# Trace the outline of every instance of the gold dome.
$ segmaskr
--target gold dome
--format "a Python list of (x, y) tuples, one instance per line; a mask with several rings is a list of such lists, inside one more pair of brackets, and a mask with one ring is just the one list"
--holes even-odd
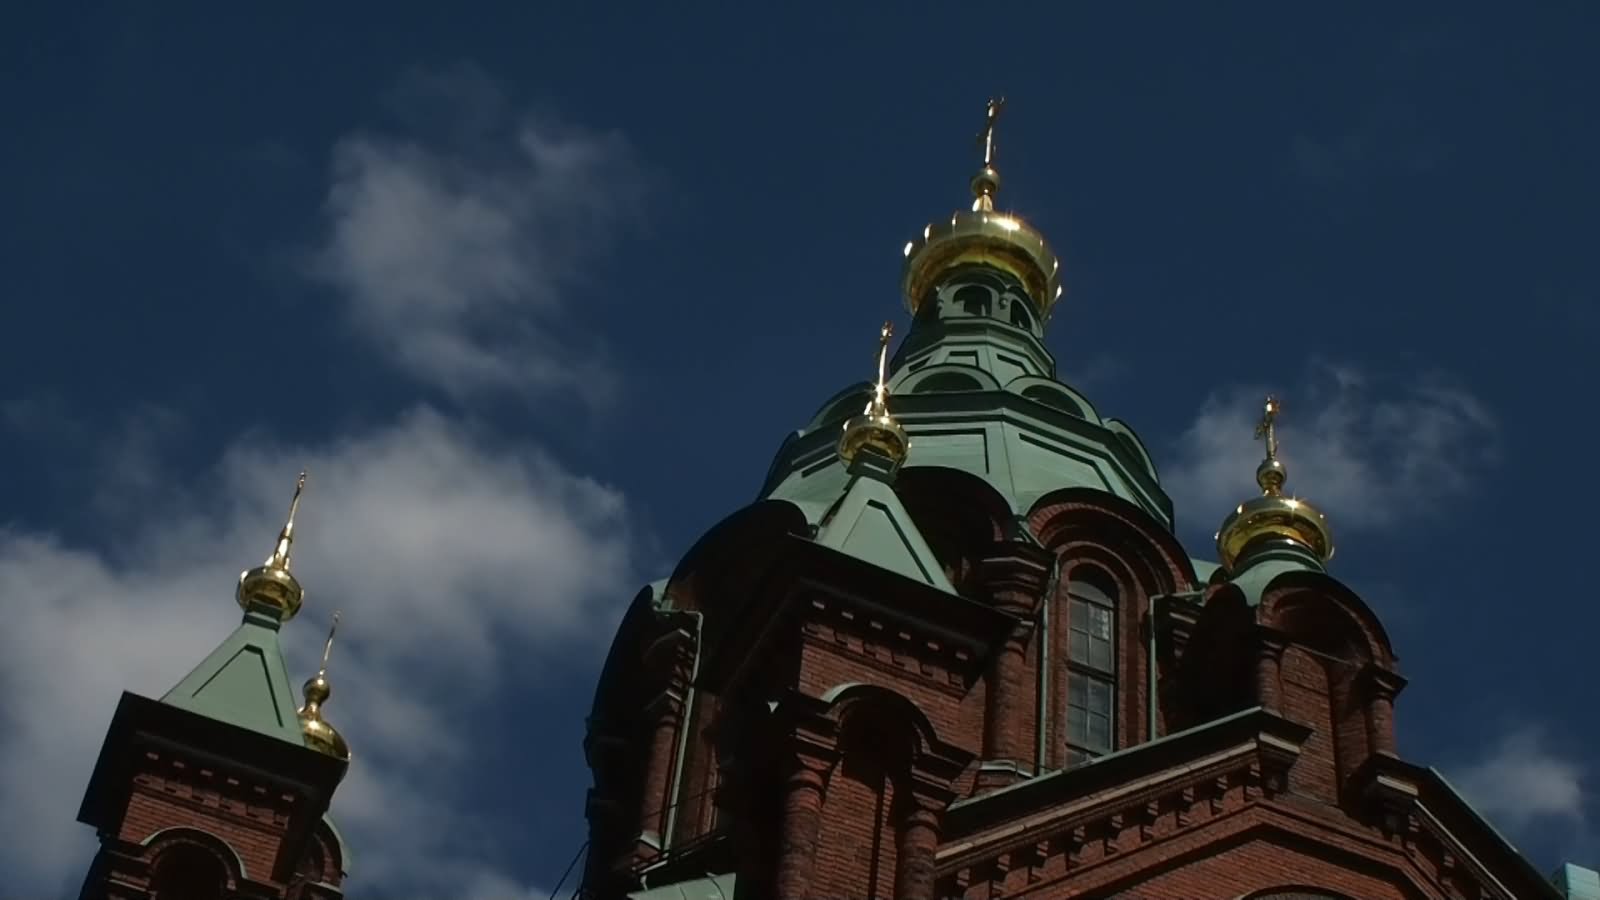
[(973, 203), (970, 211), (957, 211), (948, 220), (927, 224), (920, 238), (905, 244), (902, 288), (908, 308), (914, 316), (942, 275), (959, 266), (974, 264), (988, 265), (1013, 275), (1021, 282), (1044, 322), (1062, 293), (1059, 261), (1041, 234), (1019, 216), (995, 211), (994, 198), (1001, 181), (994, 165), (994, 128), (1004, 99), (989, 101), (985, 129), (980, 135), (984, 148), (983, 167), (972, 181)]
[(297, 713), (306, 747), (347, 762), (351, 756), (349, 747), (342, 735), (322, 717), (322, 706), (331, 696), (331, 685), (327, 678), (327, 668), (333, 642), (341, 614), (335, 612), (323, 653), (322, 664), (315, 676), (305, 682), (303, 688), (304, 704)]
[(1263, 418), (1256, 430), (1256, 438), (1265, 438), (1267, 455), (1257, 469), (1256, 478), (1264, 493), (1239, 505), (1224, 521), (1216, 536), (1219, 560), (1224, 569), (1231, 571), (1246, 547), (1262, 539), (1274, 539), (1290, 542), (1310, 551), (1322, 564), (1332, 559), (1335, 549), (1330, 527), (1324, 514), (1308, 501), (1283, 495), (1282, 487), (1286, 478), (1286, 469), (1277, 456), (1276, 418), (1281, 411), (1280, 403), (1270, 395), (1266, 398)]
[(896, 465), (904, 461), (909, 450), (909, 439), (904, 429), (888, 410), (887, 363), (887, 348), (893, 333), (892, 323), (885, 322), (881, 329), (878, 359), (878, 377), (873, 397), (862, 414), (851, 418), (845, 423), (837, 448), (838, 455), (848, 467), (862, 450), (869, 448), (886, 457)]
[(351, 755), (348, 745), (340, 733), (321, 716), (321, 706), (331, 694), (331, 687), (323, 672), (306, 682), (303, 689), (305, 701), (298, 714), (302, 733), (307, 747), (348, 762)]
[(287, 621), (295, 616), (303, 605), (304, 590), (290, 571), (290, 553), (292, 545), (294, 521), (306, 481), (306, 472), (300, 472), (286, 523), (281, 531), (273, 553), (262, 565), (241, 573), (236, 591), (236, 600), (242, 609), (263, 608), (277, 613), (279, 621)]

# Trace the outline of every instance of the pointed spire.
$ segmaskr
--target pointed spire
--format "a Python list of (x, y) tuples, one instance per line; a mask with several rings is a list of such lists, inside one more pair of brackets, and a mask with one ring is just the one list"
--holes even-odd
[(350, 749), (341, 734), (322, 717), (322, 706), (331, 696), (331, 685), (327, 678), (327, 669), (335, 635), (340, 619), (340, 613), (335, 611), (326, 641), (320, 668), (314, 677), (305, 682), (303, 688), (304, 704), (297, 712), (306, 745), (320, 752), (346, 761), (350, 760)]
[(995, 134), (996, 125), (1005, 103), (1004, 97), (990, 99), (987, 103), (985, 125), (977, 137), (983, 151), (982, 167), (972, 180), (971, 187), (974, 197), (972, 208), (974, 212), (994, 210), (994, 196), (1000, 185), (999, 175), (994, 166), (996, 149)]
[(304, 591), (289, 570), (295, 519), (307, 479), (307, 473), (302, 471), (298, 478), (286, 522), (279, 534), (274, 550), (262, 565), (241, 574), (236, 594), (237, 602), (247, 611), (259, 611), (267, 613), (281, 622), (289, 620), (299, 611), (304, 599)]
[(1238, 569), (1249, 548), (1262, 543), (1261, 539), (1268, 538), (1280, 546), (1286, 542), (1315, 557), (1315, 564), (1320, 567), (1333, 557), (1334, 547), (1326, 516), (1308, 501), (1283, 495), (1287, 471), (1279, 456), (1277, 421), (1282, 412), (1282, 403), (1270, 393), (1264, 400), (1262, 419), (1256, 425), (1254, 438), (1265, 442), (1265, 457), (1256, 469), (1256, 480), (1263, 493), (1239, 505), (1225, 520), (1216, 537), (1220, 563), (1231, 572)]
[(878, 455), (884, 457), (891, 467), (896, 467), (904, 460), (909, 448), (908, 438), (904, 430), (888, 410), (887, 401), (889, 396), (887, 363), (889, 342), (893, 334), (893, 323), (886, 321), (881, 328), (877, 361), (877, 378), (873, 395), (862, 415), (846, 421), (838, 446), (838, 454), (847, 466), (853, 463), (861, 449), (870, 448)]

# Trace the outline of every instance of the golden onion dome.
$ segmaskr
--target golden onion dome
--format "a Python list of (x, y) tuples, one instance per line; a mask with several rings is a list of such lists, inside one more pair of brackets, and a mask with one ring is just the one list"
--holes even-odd
[(887, 361), (888, 344), (893, 333), (892, 323), (885, 322), (881, 329), (878, 359), (878, 376), (873, 397), (862, 414), (851, 418), (845, 423), (837, 448), (839, 456), (848, 467), (863, 449), (869, 448), (888, 459), (896, 466), (903, 462), (909, 450), (909, 439), (904, 429), (888, 410)]
[(1312, 553), (1321, 564), (1333, 558), (1335, 548), (1329, 524), (1323, 513), (1306, 500), (1285, 496), (1282, 489), (1286, 478), (1286, 469), (1277, 455), (1278, 449), (1275, 422), (1282, 405), (1271, 395), (1266, 398), (1264, 415), (1256, 430), (1256, 438), (1266, 440), (1266, 457), (1257, 469), (1256, 480), (1264, 493), (1239, 505), (1224, 521), (1216, 536), (1219, 560), (1225, 570), (1232, 571), (1247, 547), (1264, 539), (1290, 542)]
[(1046, 321), (1062, 292), (1059, 261), (1041, 234), (1019, 216), (995, 211), (994, 198), (1001, 182), (994, 164), (995, 149), (994, 128), (1004, 102), (1004, 98), (989, 101), (985, 129), (980, 135), (984, 151), (982, 168), (972, 180), (973, 203), (970, 211), (957, 211), (946, 220), (927, 224), (920, 238), (905, 244), (902, 289), (908, 307), (914, 316), (944, 273), (961, 266), (980, 263), (1016, 276), (1035, 305), (1041, 321)]
[(331, 685), (327, 678), (327, 667), (334, 636), (339, 620), (339, 615), (336, 611), (325, 646), (321, 666), (315, 676), (305, 682), (303, 689), (304, 703), (297, 713), (306, 747), (347, 762), (351, 757), (349, 746), (341, 734), (323, 718), (322, 707), (331, 695)]
[(239, 605), (247, 611), (253, 608), (270, 610), (282, 621), (287, 621), (297, 614), (304, 602), (304, 590), (290, 571), (290, 553), (292, 549), (294, 521), (306, 482), (306, 472), (300, 472), (286, 522), (280, 533), (274, 551), (262, 565), (241, 573), (236, 591), (236, 599)]

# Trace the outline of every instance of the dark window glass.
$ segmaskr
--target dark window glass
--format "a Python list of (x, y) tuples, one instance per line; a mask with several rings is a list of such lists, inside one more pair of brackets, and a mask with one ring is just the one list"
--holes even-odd
[(1117, 668), (1115, 636), (1115, 607), (1111, 592), (1099, 585), (1100, 578), (1076, 578), (1069, 590), (1067, 720), (1068, 765), (1076, 765), (1088, 759), (1112, 751), (1115, 746), (1114, 718)]

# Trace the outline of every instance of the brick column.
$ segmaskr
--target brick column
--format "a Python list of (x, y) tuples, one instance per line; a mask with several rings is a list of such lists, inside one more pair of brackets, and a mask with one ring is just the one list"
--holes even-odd
[(1280, 669), (1282, 656), (1287, 646), (1287, 641), (1280, 635), (1268, 629), (1258, 629), (1253, 641), (1255, 684), (1255, 698), (1258, 705), (1273, 712), (1282, 712), (1282, 687)]
[[(1049, 580), (1053, 557), (1043, 549), (1020, 543), (1010, 543), (982, 563), (983, 580), (994, 606), (1015, 619), (1015, 624), (994, 649), (986, 676), (986, 698), (982, 754), (983, 760), (1016, 763), (1029, 759), (1029, 735), (1024, 733), (1024, 711), (1028, 703), (1026, 653), (1033, 634), (1037, 613)], [(1020, 777), (1014, 770), (994, 769), (979, 772), (978, 787), (982, 791), (1012, 783)]]
[(789, 900), (800, 900), (810, 894), (821, 819), (821, 808), (825, 791), (825, 774), (831, 766), (829, 760), (815, 754), (804, 753), (794, 758), (782, 783), (781, 816), (776, 878), (776, 896)]
[(639, 810), (638, 836), (633, 853), (635, 861), (642, 861), (656, 856), (661, 842), (680, 728), (685, 726), (682, 720), (692, 658), (690, 636), (680, 629), (664, 635), (651, 644), (645, 652), (645, 670), (655, 675), (664, 688), (645, 708), (645, 720), (648, 724), (648, 755), (645, 761), (643, 788)]
[(1406, 684), (1404, 678), (1389, 670), (1370, 663), (1357, 675), (1358, 687), (1365, 702), (1365, 722), (1369, 747), (1372, 752), (1393, 755), (1397, 754), (1393, 715), (1393, 705), (1396, 697)]
[(940, 836), (940, 810), (945, 803), (936, 808), (934, 803), (920, 797), (914, 799), (901, 820), (897, 838), (896, 900), (935, 900), (935, 856)]

